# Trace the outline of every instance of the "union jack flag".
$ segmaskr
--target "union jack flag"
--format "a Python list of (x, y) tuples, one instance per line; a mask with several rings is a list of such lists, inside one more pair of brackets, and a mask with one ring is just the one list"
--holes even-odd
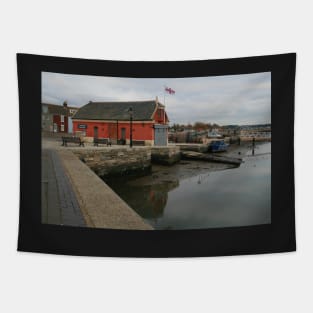
[(174, 90), (171, 88), (165, 86), (165, 91), (171, 95), (175, 94), (175, 90)]

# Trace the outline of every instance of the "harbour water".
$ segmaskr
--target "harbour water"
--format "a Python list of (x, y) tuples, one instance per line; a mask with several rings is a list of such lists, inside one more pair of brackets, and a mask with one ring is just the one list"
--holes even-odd
[(154, 166), (151, 174), (146, 177), (117, 180), (106, 180), (110, 187), (142, 217), (158, 230), (169, 229), (191, 229), (225, 227), (243, 226), (265, 224), (271, 223), (271, 143), (257, 144), (254, 156), (251, 149), (241, 156), (244, 160), (240, 167), (230, 168), (214, 166), (213, 168), (205, 162), (192, 162), (178, 164), (171, 167)]

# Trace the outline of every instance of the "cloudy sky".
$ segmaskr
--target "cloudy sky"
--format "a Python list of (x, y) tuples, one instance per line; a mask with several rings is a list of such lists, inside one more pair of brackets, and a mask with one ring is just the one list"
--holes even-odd
[(171, 123), (193, 123), (197, 121), (216, 123), (223, 125), (230, 124), (258, 124), (271, 122), (271, 73), (269, 72), (251, 74), (186, 78), (126, 78), (74, 75), (42, 72), (42, 102), (60, 104), (67, 100), (69, 106), (79, 107), (91, 101), (129, 101), (152, 100), (158, 96), (160, 102), (164, 103), (164, 85), (175, 90), (175, 95), (166, 95), (165, 100), (166, 109)]

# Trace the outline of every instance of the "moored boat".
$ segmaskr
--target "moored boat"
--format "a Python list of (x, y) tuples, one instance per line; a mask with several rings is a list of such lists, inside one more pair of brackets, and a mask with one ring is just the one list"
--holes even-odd
[(217, 141), (212, 141), (209, 147), (209, 151), (212, 152), (218, 152), (227, 151), (227, 150), (229, 146), (229, 144), (227, 144), (223, 141), (225, 140), (219, 140)]

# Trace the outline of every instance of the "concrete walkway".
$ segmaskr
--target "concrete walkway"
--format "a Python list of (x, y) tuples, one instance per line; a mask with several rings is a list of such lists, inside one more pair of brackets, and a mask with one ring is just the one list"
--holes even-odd
[(66, 149), (62, 149), (57, 151), (64, 167), (65, 171), (69, 178), (76, 195), (80, 207), (88, 227), (115, 229), (152, 230), (154, 229), (146, 222), (131, 208), (85, 164), (78, 159), (71, 150)]
[[(107, 151), (115, 149), (121, 149), (121, 146), (111, 147), (102, 146), (94, 148), (92, 144), (87, 144), (86, 147), (77, 147), (75, 144), (68, 147), (62, 147), (60, 138), (43, 138), (42, 143), (42, 223), (77, 226), (81, 226), (101, 228), (116, 229), (153, 230), (153, 227), (146, 222), (131, 208), (86, 165), (72, 152), (81, 150), (86, 151), (92, 148), (92, 150)], [(137, 151), (137, 149), (148, 149), (148, 147), (138, 147), (131, 149), (128, 147), (123, 147), (132, 151)]]
[(56, 151), (49, 149), (43, 149), (42, 152), (42, 223), (75, 226), (86, 226), (86, 224), (82, 214), (76, 197), (69, 180), (65, 173), (62, 163)]

